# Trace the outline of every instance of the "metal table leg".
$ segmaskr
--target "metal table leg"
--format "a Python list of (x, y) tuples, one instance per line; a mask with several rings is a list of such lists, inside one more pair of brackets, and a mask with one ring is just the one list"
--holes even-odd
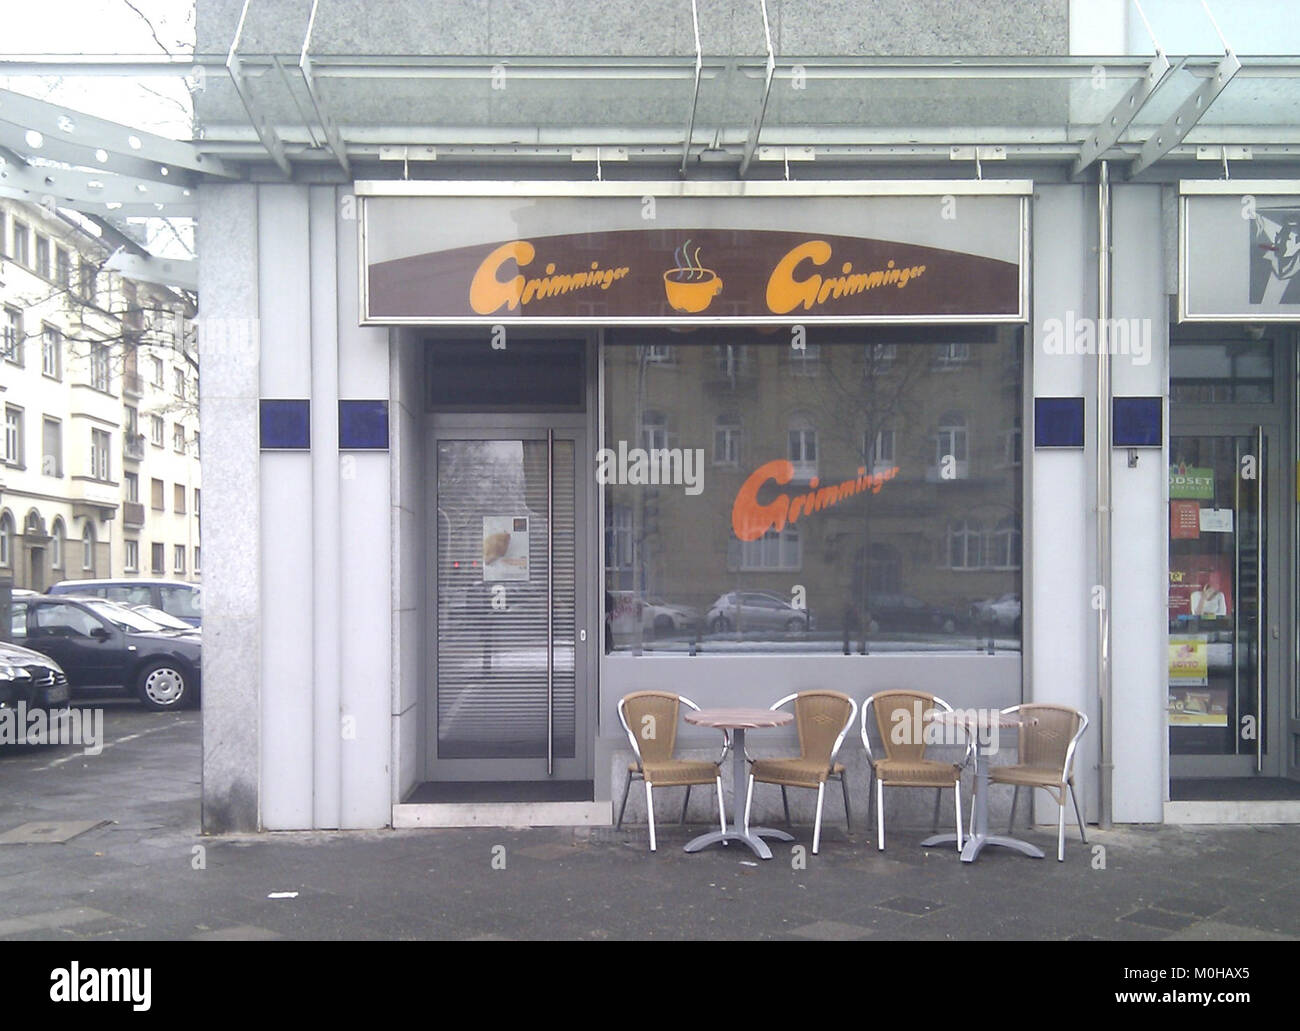
[(717, 843), (728, 844), (733, 841), (743, 842), (760, 858), (766, 860), (772, 858), (771, 850), (761, 838), (768, 837), (783, 841), (794, 841), (793, 837), (784, 831), (766, 827), (755, 827), (747, 829), (743, 826), (744, 816), (744, 802), (748, 780), (745, 762), (744, 728), (734, 728), (733, 763), (733, 821), (726, 832), (714, 831), (694, 838), (683, 847), (686, 852), (693, 853)]
[[(988, 773), (987, 753), (977, 746), (975, 757), (974, 820), (975, 831), (966, 841), (961, 854), (961, 862), (973, 862), (985, 846), (992, 845), (1010, 848), (1032, 858), (1044, 858), (1044, 853), (1033, 844), (1003, 835), (992, 835), (988, 834), (987, 805)], [(943, 844), (954, 845), (958, 839), (956, 834), (933, 835), (921, 842), (925, 848)]]

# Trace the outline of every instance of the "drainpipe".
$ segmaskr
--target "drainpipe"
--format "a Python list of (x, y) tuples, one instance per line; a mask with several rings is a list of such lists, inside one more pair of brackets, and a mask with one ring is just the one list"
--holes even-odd
[(1098, 607), (1097, 674), (1101, 739), (1099, 763), (1100, 787), (1100, 827), (1108, 830), (1112, 824), (1113, 796), (1113, 754), (1111, 640), (1112, 570), (1111, 451), (1111, 364), (1109, 332), (1112, 295), (1111, 266), (1111, 204), (1108, 160), (1100, 161), (1098, 191), (1098, 345), (1096, 427), (1096, 480), (1097, 502), (1096, 545), (1097, 583), (1101, 588), (1101, 603)]

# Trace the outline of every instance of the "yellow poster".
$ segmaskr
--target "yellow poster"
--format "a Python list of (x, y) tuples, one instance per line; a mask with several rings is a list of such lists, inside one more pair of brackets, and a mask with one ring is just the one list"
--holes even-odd
[(1168, 684), (1168, 719), (1170, 724), (1184, 726), (1227, 726), (1227, 691), (1209, 688), (1209, 635), (1199, 634), (1170, 634), (1169, 639)]

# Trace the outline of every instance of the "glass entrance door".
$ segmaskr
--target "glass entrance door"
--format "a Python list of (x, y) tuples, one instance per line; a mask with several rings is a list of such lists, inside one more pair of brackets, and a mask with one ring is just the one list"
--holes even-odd
[(585, 559), (576, 544), (586, 526), (586, 493), (578, 488), (577, 463), (584, 452), (582, 433), (571, 430), (473, 430), (451, 435), (440, 431), (433, 444), (436, 490), (435, 558), (432, 563), (434, 600), (433, 695), (429, 725), (429, 780), (578, 780), (589, 776), (586, 686)]
[(1187, 433), (1171, 437), (1168, 613), (1169, 621), (1168, 716), (1172, 772), (1182, 776), (1226, 776), (1278, 771), (1267, 740), (1275, 725), (1270, 706), (1277, 694), (1278, 647), (1272, 636), (1277, 622), (1277, 589), (1274, 556), (1270, 450), (1275, 434), (1261, 425), (1233, 433)]

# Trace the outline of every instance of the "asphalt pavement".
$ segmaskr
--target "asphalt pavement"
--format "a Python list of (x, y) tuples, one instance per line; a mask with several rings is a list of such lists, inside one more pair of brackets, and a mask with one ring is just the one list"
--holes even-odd
[(928, 828), (891, 828), (885, 854), (859, 824), (851, 835), (835, 822), (824, 828), (820, 855), (811, 855), (811, 828), (795, 828), (796, 843), (776, 845), (772, 861), (762, 863), (734, 847), (686, 855), (680, 846), (704, 828), (660, 824), (658, 853), (648, 853), (646, 828), (309, 832), (205, 838), (199, 831), (201, 712), (151, 713), (125, 701), (105, 703), (103, 751), (94, 756), (75, 746), (0, 746), (0, 940), (103, 941), (213, 939), (574, 939), (843, 940), (1096, 939), (1136, 942), (1294, 939), (1300, 932), (1300, 827), (1125, 827), (1105, 832), (1090, 828), (1088, 846), (1069, 838), (1064, 863), (1056, 863), (1054, 826), (1022, 833), (1049, 854), (1041, 861), (990, 848), (973, 864), (962, 864), (954, 851), (921, 849)]

